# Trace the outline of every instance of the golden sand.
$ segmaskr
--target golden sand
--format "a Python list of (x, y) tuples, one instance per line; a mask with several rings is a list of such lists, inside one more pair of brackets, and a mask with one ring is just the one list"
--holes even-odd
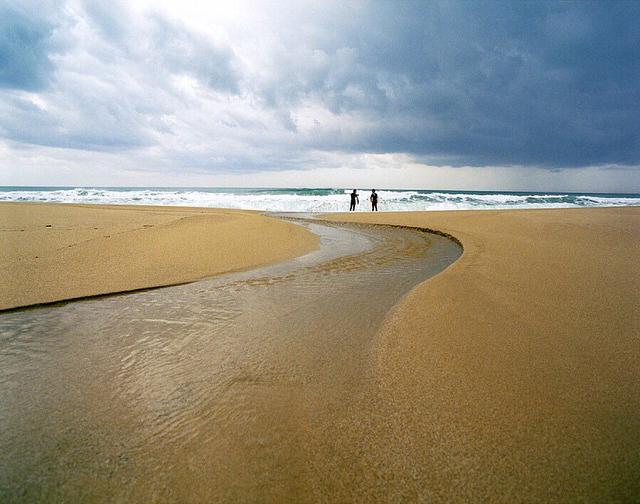
[(0, 203), (0, 309), (4, 309), (89, 296), (183, 283), (222, 273), (245, 269), (276, 262), (305, 253), (317, 247), (318, 238), (299, 226), (261, 216), (258, 212), (196, 208), (24, 203)]
[[(294, 453), (312, 488), (299, 489), (308, 501), (355, 502), (640, 502), (640, 260), (640, 207), (584, 209), (346, 214), (329, 216), (334, 219), (430, 228), (453, 235), (464, 245), (464, 255), (447, 270), (412, 289), (388, 315), (375, 339), (371, 367), (364, 389), (312, 421), (329, 426), (325, 437), (304, 436), (306, 454)], [(5, 308), (22, 295), (28, 302), (41, 302), (71, 293), (75, 296), (180, 282), (278, 260), (307, 251), (318, 244), (305, 230), (249, 212), (192, 209), (19, 204), (0, 204), (2, 239), (1, 289)], [(293, 402), (291, 423), (305, 432), (305, 405)], [(273, 398), (263, 386), (258, 395), (268, 412)], [(247, 460), (237, 459), (240, 473)], [(229, 451), (242, 454), (242, 445)]]
[(638, 502), (640, 494), (640, 208), (621, 208), (365, 214), (338, 215), (335, 219), (426, 227), (450, 233), (463, 242), (464, 255), (444, 272), (413, 289), (388, 317), (378, 338), (373, 384), (352, 422), (350, 435), (366, 440), (359, 472), (370, 475), (360, 482), (369, 498), (390, 501), (508, 502)]

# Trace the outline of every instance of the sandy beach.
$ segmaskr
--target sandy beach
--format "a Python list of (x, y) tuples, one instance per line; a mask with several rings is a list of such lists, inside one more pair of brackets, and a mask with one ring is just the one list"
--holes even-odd
[[(371, 359), (363, 364), (365, 378), (318, 411), (310, 406), (313, 394), (324, 395), (322, 380), (308, 394), (304, 377), (294, 384), (285, 371), (274, 372), (261, 357), (256, 366), (264, 374), (248, 379), (249, 369), (233, 382), (243, 400), (251, 396), (264, 409), (253, 410), (248, 422), (259, 423), (258, 410), (275, 426), (290, 425), (296, 436), (279, 432), (287, 446), (304, 448), (283, 452), (283, 459), (299, 470), (290, 493), (269, 494), (303, 501), (344, 502), (637, 502), (640, 498), (640, 289), (640, 207), (587, 209), (335, 214), (321, 216), (328, 219), (427, 228), (452, 235), (463, 245), (464, 253), (452, 266), (414, 288), (386, 315), (379, 331), (372, 334)], [(0, 209), (2, 234), (2, 307), (189, 281), (216, 274), (279, 261), (315, 249), (318, 240), (304, 229), (251, 212), (197, 209), (21, 204), (1, 204)], [(259, 496), (266, 489), (250, 478), (239, 424), (228, 427), (239, 443), (210, 439), (231, 455), (233, 476), (251, 483)], [(304, 356), (305, 341), (290, 343), (288, 347), (273, 346), (273, 354), (284, 363), (297, 347)], [(329, 365), (309, 354), (307, 364), (322, 377)], [(153, 397), (153, 391), (170, 385), (159, 380), (143, 389), (145, 398)], [(322, 356), (333, 355), (337, 363), (342, 354), (330, 348)], [(133, 384), (148, 382), (143, 372)], [(230, 468), (214, 466), (223, 474)], [(335, 368), (348, 367), (348, 359)], [(185, 449), (186, 462), (193, 453)]]
[[(374, 500), (441, 502), (637, 502), (640, 498), (640, 267), (640, 208), (623, 208), (367, 214), (337, 215), (334, 219), (425, 227), (451, 233), (464, 244), (465, 254), (443, 273), (415, 288), (389, 315), (377, 340), (376, 379), (353, 421), (351, 434), (365, 441), (363, 469), (376, 470), (375, 476), (360, 480)], [(357, 461), (346, 459), (345, 470)]]
[(222, 273), (242, 270), (276, 262), (305, 253), (317, 247), (317, 237), (297, 226), (261, 216), (259, 212), (198, 208), (25, 203), (0, 203), (0, 302), (0, 310), (71, 299), (189, 282)]

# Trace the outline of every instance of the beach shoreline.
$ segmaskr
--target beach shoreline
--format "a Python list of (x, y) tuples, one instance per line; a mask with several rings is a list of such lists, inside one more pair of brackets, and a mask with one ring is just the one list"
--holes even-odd
[(187, 283), (219, 274), (244, 270), (278, 262), (312, 251), (318, 247), (318, 238), (302, 227), (267, 217), (255, 211), (181, 207), (167, 207), (49, 203), (16, 203), (0, 202), (0, 232), (3, 245), (0, 257), (0, 310), (12, 309), (102, 295)]

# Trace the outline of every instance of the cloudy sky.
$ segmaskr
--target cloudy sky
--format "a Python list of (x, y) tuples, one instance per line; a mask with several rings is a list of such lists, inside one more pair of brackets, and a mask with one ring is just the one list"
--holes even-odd
[(20, 1), (0, 0), (0, 185), (207, 186), (271, 186), (342, 187), (366, 185), (395, 188), (640, 192), (640, 2), (492, 1), (423, 2), (413, 1), (224, 1)]

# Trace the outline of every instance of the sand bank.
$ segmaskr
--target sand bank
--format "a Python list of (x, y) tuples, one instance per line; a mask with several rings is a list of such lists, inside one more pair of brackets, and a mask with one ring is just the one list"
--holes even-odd
[(344, 220), (427, 227), (450, 233), (462, 242), (465, 254), (447, 270), (412, 290), (388, 317), (378, 338), (372, 384), (344, 435), (346, 439), (359, 439), (361, 457), (346, 456), (335, 466), (350, 474), (368, 500), (438, 502), (638, 502), (640, 498), (640, 260), (640, 207), (565, 210), (347, 214), (331, 217)]
[(217, 274), (245, 269), (276, 262), (305, 253), (317, 247), (317, 237), (300, 227), (262, 216), (258, 212), (198, 208), (85, 205), (26, 203), (0, 203), (0, 309), (10, 308), (110, 293), (189, 282)]

